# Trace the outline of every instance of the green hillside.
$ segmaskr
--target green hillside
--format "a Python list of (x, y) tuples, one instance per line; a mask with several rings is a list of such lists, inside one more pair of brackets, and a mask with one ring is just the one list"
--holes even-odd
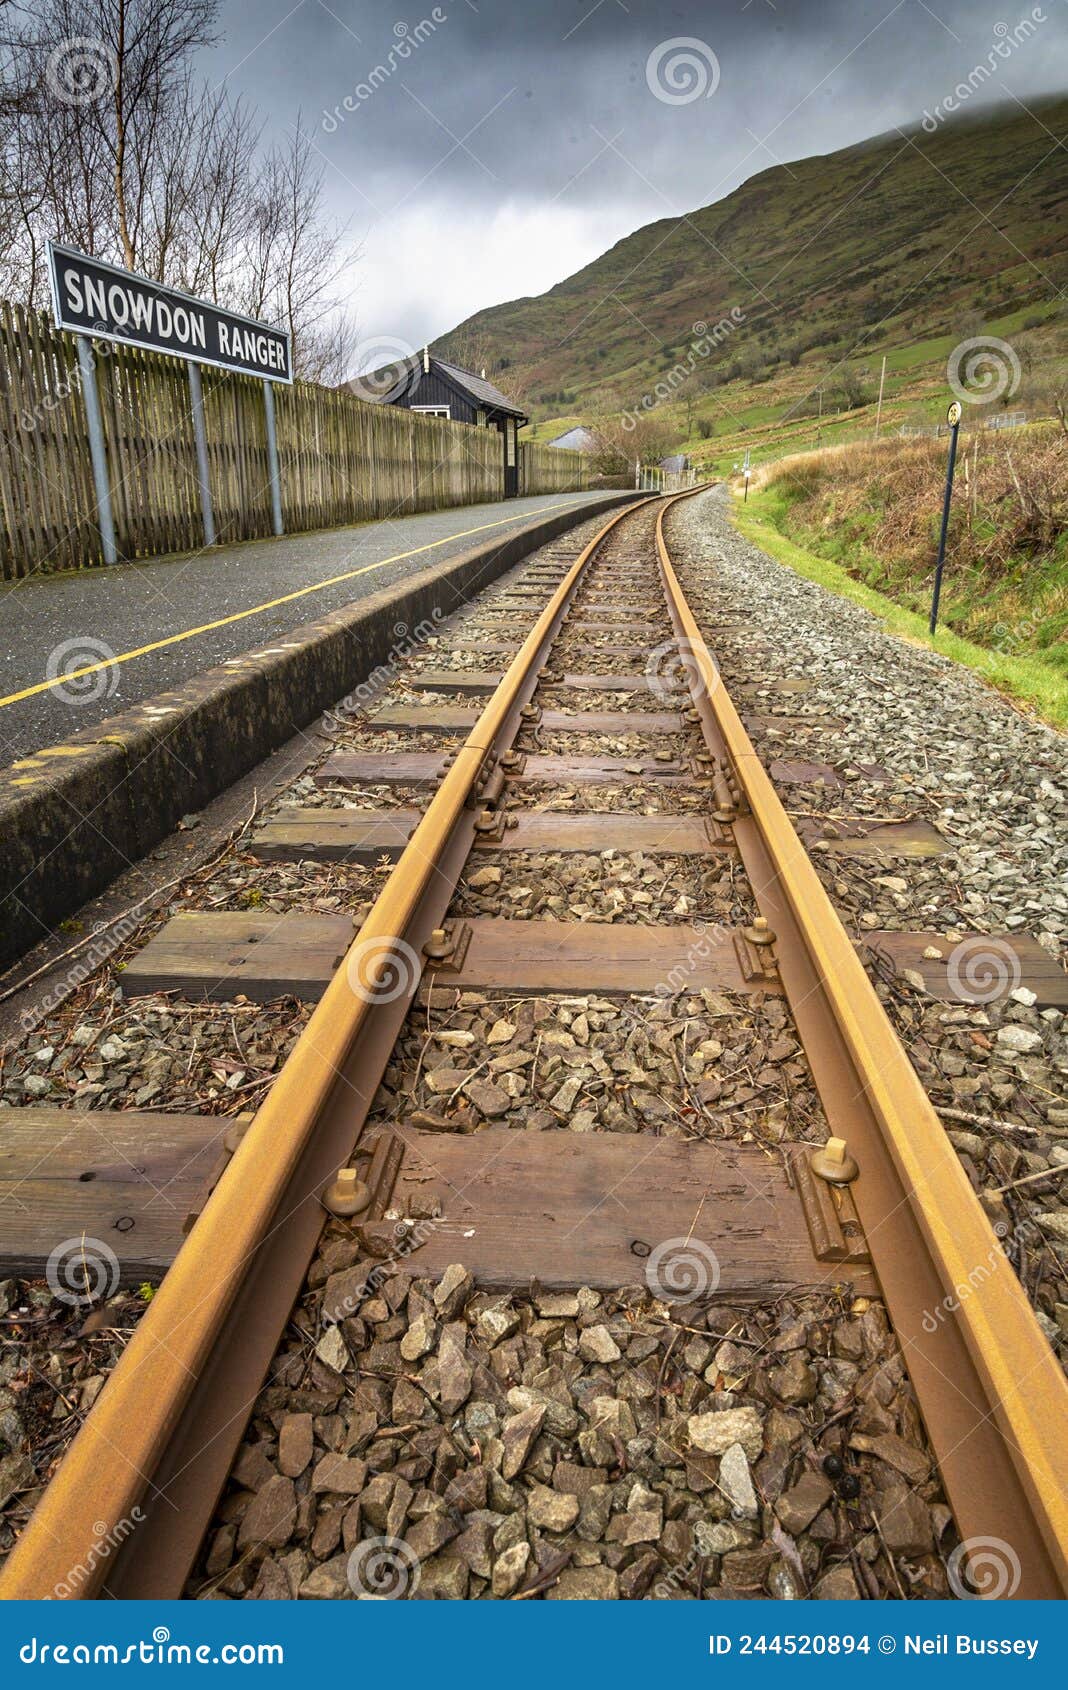
[[(988, 118), (883, 136), (844, 151), (765, 170), (716, 204), (643, 227), (549, 292), (479, 312), (437, 343), (436, 350), (456, 356), (474, 344), (486, 349), (497, 380), (523, 394), (542, 439), (556, 426), (642, 408), (643, 395), (654, 396), (656, 421), (711, 461), (728, 458), (738, 442), (803, 444), (813, 437), (821, 385), (825, 440), (849, 435), (849, 416), (874, 400), (883, 353), (888, 354), (886, 424), (933, 419), (945, 405), (945, 357), (960, 338), (981, 333), (1011, 334), (1029, 385), (1057, 377), (1068, 346), (1063, 290), (1068, 288), (1068, 175), (1059, 141), (1068, 136), (1068, 97), (1033, 107), (1000, 107)], [(706, 355), (689, 355), (700, 329), (731, 318), (744, 314)]]

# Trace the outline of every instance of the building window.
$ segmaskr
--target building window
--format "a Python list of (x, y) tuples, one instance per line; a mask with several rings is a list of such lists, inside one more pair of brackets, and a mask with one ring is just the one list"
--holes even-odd
[(487, 411), (483, 408), (478, 408), (476, 412), (476, 426), (483, 428), (487, 427)]
[(451, 420), (451, 407), (447, 405), (413, 405), (411, 409), (422, 414), (435, 416)]

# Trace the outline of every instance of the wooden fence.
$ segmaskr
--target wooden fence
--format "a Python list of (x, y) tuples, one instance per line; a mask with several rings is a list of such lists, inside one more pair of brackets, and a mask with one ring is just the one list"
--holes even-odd
[(595, 468), (590, 455), (535, 442), (520, 442), (518, 487), (520, 495), (588, 488), (595, 479)]
[[(503, 456), (500, 434), (357, 399), (348, 393), (300, 383), (275, 389), (283, 523), (289, 532), (502, 498)], [(0, 301), (0, 578), (102, 564), (87, 431), (74, 338), (56, 331), (48, 316)], [(97, 344), (97, 376), (104, 423), (118, 551), (127, 559), (198, 548), (203, 539), (186, 363), (182, 360), (101, 342)], [(263, 390), (260, 381), (204, 367), (202, 378), (211, 488), (218, 542), (269, 536), (272, 526)], [(590, 465), (580, 454), (524, 443), (520, 458), (520, 492), (532, 493), (584, 488), (590, 484)]]

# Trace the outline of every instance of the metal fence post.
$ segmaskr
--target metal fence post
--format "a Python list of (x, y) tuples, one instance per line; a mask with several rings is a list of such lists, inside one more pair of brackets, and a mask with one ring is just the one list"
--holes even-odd
[(274, 401), (272, 383), (265, 378), (263, 382), (265, 407), (269, 473), (271, 483), (273, 531), (276, 536), (284, 535)]
[(94, 350), (91, 339), (83, 335), (76, 335), (83, 398), (86, 414), (98, 525), (105, 564), (114, 564), (118, 557), (115, 535), (105, 441), (96, 375)]
[(205, 547), (215, 546), (216, 538), (210, 484), (209, 461), (203, 407), (202, 385), (200, 367), (195, 361), (189, 361), (187, 366), (197, 465), (200, 500), (201, 505)]

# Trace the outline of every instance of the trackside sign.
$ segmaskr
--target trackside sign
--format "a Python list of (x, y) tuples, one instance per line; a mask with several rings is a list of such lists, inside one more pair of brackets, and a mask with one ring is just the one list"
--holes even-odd
[(57, 326), (71, 332), (115, 341), (286, 384), (293, 382), (289, 334), (60, 245), (49, 243), (49, 268)]

